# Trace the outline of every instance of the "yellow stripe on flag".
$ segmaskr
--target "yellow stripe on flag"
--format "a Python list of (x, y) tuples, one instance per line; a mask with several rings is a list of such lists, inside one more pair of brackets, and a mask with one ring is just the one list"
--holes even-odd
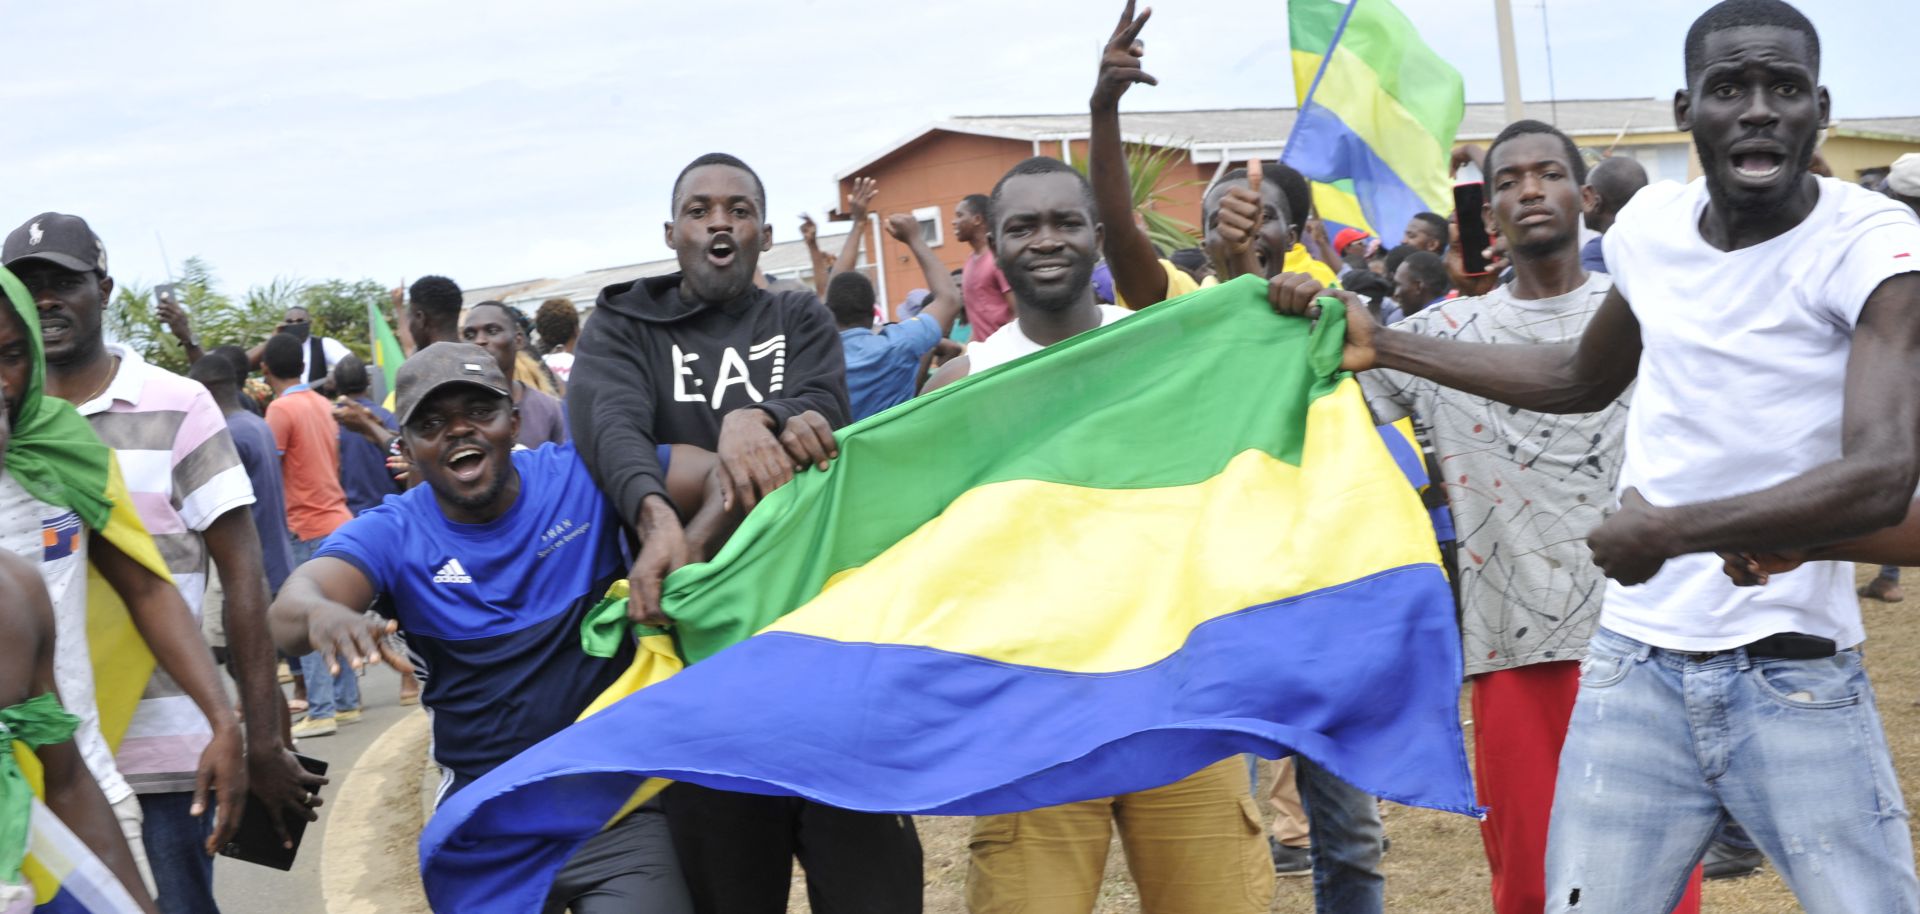
[[(1428, 129), (1382, 88), (1377, 72), (1344, 46), (1335, 48), (1316, 92), (1314, 103), (1338, 116), (1349, 129), (1364, 139), (1373, 152), (1412, 190), (1433, 208), (1450, 199), (1451, 185), (1448, 176), (1448, 159), (1452, 150), (1443, 147)], [(1294, 50), (1296, 74), (1306, 57), (1318, 64), (1321, 57)]]
[[(1389, 569), (1440, 562), (1430, 523), (1375, 431), (1356, 382), (1349, 378), (1308, 408), (1305, 448), (1299, 467), (1253, 449), (1238, 454), (1216, 476), (1191, 485), (1138, 489), (1105, 489), (1034, 480), (999, 482), (968, 490), (939, 514), (867, 564), (835, 575), (816, 597), (765, 629), (849, 642), (927, 647), (1019, 665), (1080, 673), (1105, 673), (1141, 668), (1165, 658), (1184, 645), (1198, 624), (1257, 605), (1339, 586)], [(929, 573), (928, 555), (967, 554), (994, 574), (956, 577)], [(1167, 611), (1115, 627), (1109, 618), (1115, 605), (1162, 605)], [(1084, 575), (1090, 549), (1101, 554), (1092, 564), (1113, 572), (1094, 580)], [(1003, 637), (1012, 628), (1024, 631), (1020, 640)], [(1399, 534), (1382, 541), (1383, 529)]]

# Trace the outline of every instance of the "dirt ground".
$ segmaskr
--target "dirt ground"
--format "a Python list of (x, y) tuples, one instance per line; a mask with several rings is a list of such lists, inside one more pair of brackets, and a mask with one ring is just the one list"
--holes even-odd
[[(1423, 914), (1480, 914), (1491, 910), (1487, 869), (1476, 821), (1462, 816), (1389, 805), (1384, 820), (1393, 844), (1385, 859), (1387, 910)], [(1920, 630), (1911, 617), (1920, 610), (1920, 599), (1893, 605), (1864, 600), (1869, 668), (1887, 735), (1905, 795), (1913, 798), (1920, 787), (1920, 662)], [(926, 914), (965, 914), (964, 887), (967, 869), (968, 819), (923, 817), (917, 820), (925, 854)], [(1707, 884), (1703, 908), (1706, 914), (1777, 914), (1801, 910), (1770, 865), (1752, 878)], [(1110, 851), (1106, 883), (1095, 914), (1137, 914), (1140, 910), (1117, 840)], [(1274, 912), (1312, 912), (1313, 906), (1310, 878), (1278, 879)], [(808, 912), (802, 876), (796, 871), (790, 912)], [(1862, 566), (1859, 580), (1864, 583), (1875, 569)], [(1907, 585), (1920, 586), (1909, 569)]]

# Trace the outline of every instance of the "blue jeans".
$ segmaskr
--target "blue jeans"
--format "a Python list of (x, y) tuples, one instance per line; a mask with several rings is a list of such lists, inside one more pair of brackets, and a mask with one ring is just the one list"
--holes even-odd
[(1375, 798), (1347, 784), (1304, 756), (1294, 756), (1297, 783), (1303, 808), (1307, 814), (1316, 914), (1377, 914), (1384, 909), (1384, 875), (1380, 872), (1384, 833)]
[(1920, 881), (1916, 880), (1907, 814), (1859, 651), (1809, 661), (1750, 657), (1744, 649), (1705, 657), (1657, 648), (1601, 628), (1592, 639), (1560, 764), (1546, 860), (1548, 911), (1587, 914), (1661, 914), (1671, 910), (1717, 829), (1728, 819), (1736, 820), (1777, 868), (1808, 914), (1855, 912), (1920, 912)]
[[(337, 658), (340, 668), (338, 675), (329, 673), (324, 658), (315, 650), (299, 658), (300, 671), (307, 691), (308, 708), (307, 717), (314, 720), (332, 718), (340, 710), (357, 710), (361, 707), (357, 674), (345, 657)], [(295, 567), (308, 561), (323, 540), (302, 540), (296, 538), (291, 541)]]
[(158, 894), (156, 903), (161, 914), (218, 914), (219, 910), (213, 896), (212, 859), (206, 854), (204, 844), (211, 834), (215, 815), (215, 807), (210, 794), (207, 811), (200, 818), (190, 815), (193, 794), (189, 792), (138, 795), (143, 817), (142, 838)]

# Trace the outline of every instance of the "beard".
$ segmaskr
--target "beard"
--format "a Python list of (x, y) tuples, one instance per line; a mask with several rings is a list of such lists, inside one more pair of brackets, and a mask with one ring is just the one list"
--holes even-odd
[(1015, 300), (1019, 307), (1051, 312), (1064, 311), (1076, 304), (1091, 287), (1091, 277), (1095, 264), (1089, 259), (1075, 264), (1066, 282), (1044, 289), (1039, 288), (1025, 270), (1002, 271), (1014, 294)]

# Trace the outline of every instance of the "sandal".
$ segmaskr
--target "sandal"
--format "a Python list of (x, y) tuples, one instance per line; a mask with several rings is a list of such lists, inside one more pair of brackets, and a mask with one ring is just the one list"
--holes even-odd
[(292, 699), (288, 701), (288, 708), (289, 714), (296, 715), (305, 714), (309, 708), (309, 704), (306, 700), (298, 699)]

